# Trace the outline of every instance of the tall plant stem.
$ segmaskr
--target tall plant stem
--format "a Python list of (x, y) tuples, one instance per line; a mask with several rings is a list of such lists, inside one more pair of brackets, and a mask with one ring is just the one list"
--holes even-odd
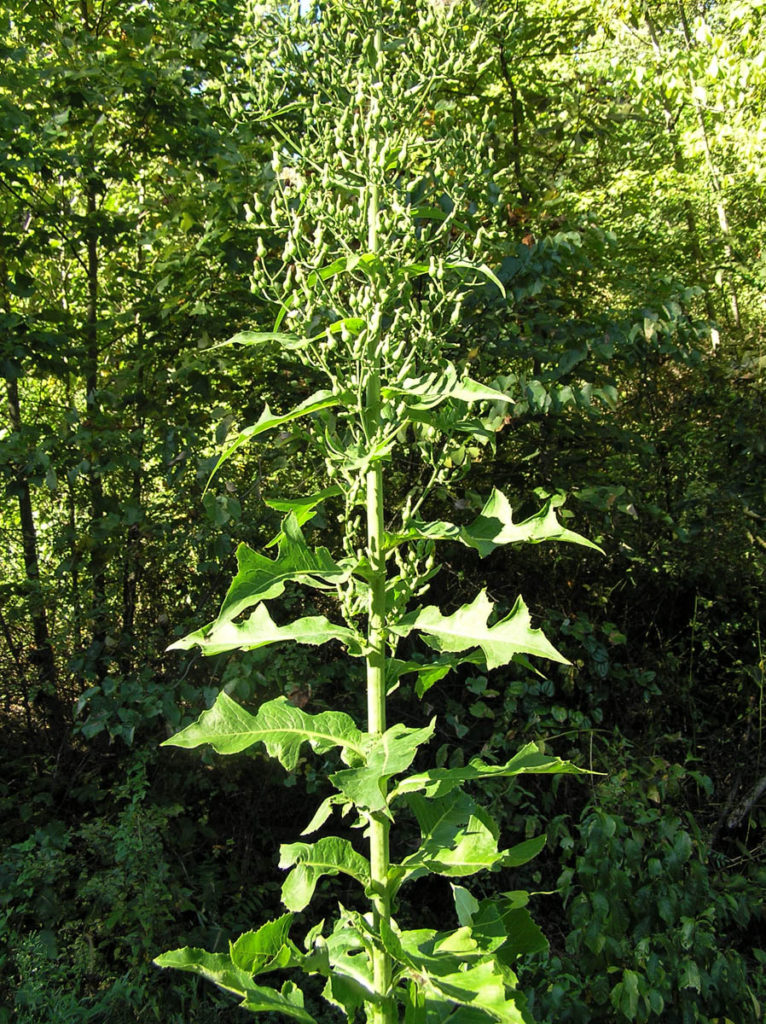
[[(368, 614), (368, 653), (366, 661), (367, 683), (368, 733), (380, 735), (386, 730), (386, 689), (385, 685), (386, 643), (386, 574), (384, 550), (384, 495), (381, 463), (377, 461), (368, 471), (366, 477), (366, 503), (368, 554), (371, 571), (371, 581)], [(383, 814), (371, 817), (369, 833), (374, 929), (377, 936), (390, 921), (389, 858), (389, 822)], [(370, 325), (367, 354), (368, 376), (365, 399), (369, 438), (373, 439), (380, 421), (380, 379), (381, 367), (379, 310), (375, 309)], [(391, 959), (382, 947), (376, 946), (373, 952), (373, 979), (376, 993), (384, 999), (381, 1003), (370, 1007), (370, 1020), (376, 1024), (394, 1024), (396, 1007), (388, 994), (391, 986)], [(367, 200), (368, 247), (370, 253), (378, 253), (379, 194), (374, 163), (374, 100), (372, 100), (370, 123), (370, 172)], [(375, 57), (382, 50), (382, 34), (378, 28), (375, 34)]]

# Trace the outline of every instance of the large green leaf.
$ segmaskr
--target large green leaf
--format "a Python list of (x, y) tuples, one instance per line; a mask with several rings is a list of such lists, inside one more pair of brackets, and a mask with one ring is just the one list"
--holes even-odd
[(392, 776), (405, 770), (412, 762), (419, 746), (431, 738), (434, 728), (434, 720), (429, 726), (418, 729), (409, 728), (400, 723), (393, 726), (380, 736), (365, 736), (365, 765), (338, 771), (330, 776), (331, 782), (361, 811), (373, 812), (382, 811), (390, 817), (384, 790), (385, 785)]
[(365, 888), (370, 884), (370, 862), (355, 850), (348, 840), (337, 837), (325, 837), (312, 844), (301, 843), (283, 844), (280, 848), (280, 867), (284, 869), (293, 867), (282, 886), (282, 900), (287, 909), (298, 912), (304, 909), (311, 900), (317, 882), (322, 876), (343, 873), (355, 879)]
[(530, 894), (524, 891), (509, 892), (478, 902), (461, 886), (452, 886), (460, 924), (471, 926), (472, 934), (484, 949), (498, 957), (504, 964), (511, 966), (520, 955), (525, 955), (547, 951), (548, 943), (539, 928), (534, 922), (526, 908)]
[(349, 716), (341, 712), (326, 711), (316, 715), (309, 715), (291, 704), (283, 697), (264, 703), (255, 716), (248, 713), (226, 694), (221, 692), (212, 708), (203, 712), (197, 720), (163, 743), (163, 745), (192, 748), (209, 743), (219, 754), (234, 754), (260, 742), (289, 771), (295, 770), (303, 743), (308, 743), (315, 752), (322, 753), (338, 746), (346, 764), (358, 763), (364, 755), (363, 736)]
[(249, 973), (237, 967), (228, 954), (218, 953), (213, 954), (201, 949), (186, 947), (167, 952), (156, 958), (154, 962), (161, 967), (170, 967), (196, 974), (243, 998), (242, 1006), (253, 1012), (267, 1012), (278, 1013), (304, 1024), (316, 1024), (315, 1019), (304, 1009), (302, 992), (291, 982), (285, 982), (281, 991), (267, 987), (254, 984)]
[(326, 999), (345, 1011), (349, 1022), (354, 1021), (356, 1012), (361, 1009), (364, 1003), (380, 1003), (380, 996), (376, 993), (371, 960), (373, 941), (365, 921), (358, 912), (350, 911), (341, 905), (339, 915), (335, 922), (332, 933), (323, 941), (331, 967), (327, 984), (323, 992)]
[(322, 616), (312, 616), (299, 619), (285, 626), (278, 626), (273, 622), (265, 605), (259, 603), (250, 617), (240, 624), (217, 620), (177, 641), (170, 645), (168, 649), (186, 650), (198, 645), (203, 654), (210, 656), (236, 649), (254, 649), (274, 643), (292, 640), (302, 644), (320, 645), (336, 638), (345, 644), (352, 655), (360, 657), (363, 653), (363, 640), (355, 631), (347, 627), (335, 625)]
[(208, 479), (208, 485), (223, 464), (246, 442), (263, 433), (276, 427), (314, 412), (340, 404), (340, 398), (329, 391), (321, 390), (310, 396), (289, 412), (282, 414), (272, 413), (267, 403), (257, 422), (239, 432), (234, 441), (229, 444), (219, 458)]
[(300, 955), (288, 936), (290, 926), (293, 918), (293, 914), (284, 914), (280, 918), (268, 922), (256, 930), (242, 934), (235, 942), (228, 945), (232, 963), (240, 969), (249, 973), (252, 977), (276, 969), (291, 966)]
[(563, 527), (557, 518), (556, 511), (564, 502), (564, 495), (552, 495), (538, 513), (517, 524), (513, 522), (512, 510), (507, 498), (498, 489), (493, 489), (480, 514), (468, 526), (460, 527), (445, 521), (425, 522), (413, 519), (404, 532), (387, 535), (386, 545), (389, 549), (403, 542), (418, 539), (443, 540), (456, 540), (478, 551), (482, 558), (501, 546), (518, 542), (538, 543), (545, 541), (561, 541), (580, 544), (599, 550), (598, 546), (580, 535)]
[[(425, 1013), (422, 1017), (409, 1017), (413, 1022), (421, 1020), (426, 1024), (436, 1024), (443, 1021), (452, 1024), (479, 1024), (483, 1019), (504, 1024), (530, 1024), (530, 1017), (525, 1013), (523, 996), (515, 991), (515, 976), (492, 956), (485, 954), (469, 928), (461, 928), (449, 933), (438, 933), (428, 930), (397, 932), (384, 925), (381, 930), (385, 948), (396, 962), (402, 966), (401, 977), (415, 980)], [(449, 1004), (465, 1008), (466, 1014), (446, 1012)]]
[(288, 582), (295, 582), (324, 590), (349, 578), (351, 570), (347, 564), (336, 564), (325, 546), (311, 550), (306, 544), (294, 513), (290, 512), (282, 524), (282, 537), (275, 560), (258, 553), (245, 544), (240, 544), (237, 550), (238, 571), (231, 584), (222, 604), (216, 623), (230, 621), (246, 609), (282, 594)]
[(484, 653), (488, 670), (511, 662), (514, 655), (521, 653), (543, 657), (565, 664), (569, 663), (548, 641), (540, 629), (531, 629), (531, 619), (527, 606), (519, 596), (511, 612), (503, 619), (491, 627), (487, 624), (494, 607), (483, 589), (471, 605), (465, 605), (450, 616), (444, 616), (436, 606), (428, 606), (403, 617), (398, 623), (391, 624), (391, 631), (400, 636), (406, 636), (416, 629), (425, 635), (426, 642), (438, 651), (457, 652), (479, 646)]
[(411, 794), (406, 800), (417, 819), (422, 838), (418, 850), (403, 860), (392, 874), (400, 879), (399, 885), (426, 872), (453, 877), (467, 876), (503, 864), (504, 854), (498, 847), (498, 827), (489, 814), (477, 805), (466, 792), (456, 791), (441, 799), (426, 799), (418, 794)]
[(589, 772), (555, 756), (540, 752), (534, 743), (524, 745), (505, 765), (491, 765), (475, 757), (466, 765), (454, 768), (437, 768), (411, 776), (401, 781), (391, 795), (391, 800), (400, 795), (421, 791), (428, 797), (439, 798), (446, 796), (454, 789), (470, 781), (528, 774), (589, 774)]

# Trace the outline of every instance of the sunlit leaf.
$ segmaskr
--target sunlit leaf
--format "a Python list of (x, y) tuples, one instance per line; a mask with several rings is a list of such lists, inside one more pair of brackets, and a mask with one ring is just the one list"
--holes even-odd
[(239, 432), (233, 442), (229, 444), (219, 458), (208, 479), (207, 487), (220, 468), (241, 446), (255, 437), (278, 426), (320, 410), (332, 407), (341, 403), (339, 397), (326, 390), (322, 390), (315, 393), (288, 412), (283, 414), (273, 414), (267, 403), (257, 422)]
[(299, 619), (285, 626), (278, 626), (273, 622), (265, 605), (259, 603), (250, 617), (240, 624), (217, 620), (173, 643), (168, 649), (186, 650), (198, 645), (204, 655), (213, 655), (236, 649), (255, 649), (274, 643), (292, 640), (301, 644), (320, 645), (336, 638), (346, 645), (350, 654), (360, 657), (363, 652), (362, 641), (358, 634), (348, 627), (334, 625), (322, 616), (312, 616)]
[(373, 812), (382, 811), (390, 816), (383, 790), (389, 778), (405, 770), (412, 762), (419, 746), (431, 738), (434, 728), (434, 720), (429, 726), (418, 729), (409, 728), (400, 723), (393, 726), (380, 736), (366, 736), (364, 742), (365, 765), (339, 771), (329, 776), (332, 783), (360, 810)]
[(230, 957), (235, 966), (253, 976), (278, 968), (285, 968), (293, 963), (297, 951), (288, 938), (289, 929), (292, 921), (292, 914), (285, 914), (279, 918), (268, 922), (256, 930), (242, 934), (235, 942), (229, 944)]
[(282, 901), (289, 911), (302, 911), (311, 900), (317, 881), (324, 875), (348, 874), (366, 888), (370, 882), (370, 869), (368, 860), (356, 851), (348, 840), (336, 837), (325, 837), (312, 844), (301, 843), (285, 844), (280, 847), (280, 868), (292, 868), (282, 887)]
[(411, 794), (406, 800), (417, 819), (422, 838), (418, 850), (401, 861), (403, 882), (427, 872), (454, 877), (471, 875), (483, 870), (489, 870), (503, 862), (503, 852), (498, 849), (498, 827), (486, 811), (476, 805), (475, 801), (465, 792), (457, 791), (442, 799), (427, 799), (417, 794)]
[(510, 777), (528, 774), (589, 774), (586, 770), (552, 755), (541, 753), (534, 743), (528, 743), (504, 765), (490, 765), (478, 758), (473, 758), (467, 765), (453, 768), (436, 768), (409, 777), (401, 781), (392, 795), (399, 795), (421, 791), (428, 797), (443, 797), (466, 782), (503, 777)]
[(485, 656), (488, 670), (508, 663), (517, 652), (533, 655), (566, 664), (570, 663), (548, 641), (540, 629), (532, 629), (529, 610), (520, 596), (510, 613), (492, 627), (487, 624), (494, 607), (483, 589), (471, 605), (465, 605), (450, 616), (444, 616), (436, 606), (431, 605), (405, 616), (390, 628), (398, 636), (408, 636), (414, 629), (424, 634), (424, 640), (438, 651), (457, 652), (480, 646)]
[(285, 982), (281, 991), (267, 987), (254, 984), (249, 974), (235, 966), (228, 954), (217, 953), (213, 954), (201, 949), (186, 947), (165, 953), (155, 959), (154, 963), (161, 967), (170, 967), (193, 973), (215, 983), (220, 987), (243, 998), (242, 1005), (253, 1012), (275, 1012), (304, 1024), (316, 1024), (314, 1018), (304, 1009), (302, 993), (292, 982)]
[(494, 489), (480, 513), (468, 526), (460, 527), (446, 521), (424, 522), (416, 519), (412, 520), (404, 532), (387, 535), (387, 547), (393, 547), (403, 542), (418, 539), (443, 540), (456, 540), (476, 550), (482, 558), (506, 544), (525, 542), (534, 544), (546, 541), (561, 541), (579, 544), (599, 550), (598, 546), (580, 535), (563, 527), (556, 517), (556, 511), (564, 502), (563, 494), (551, 496), (539, 512), (518, 524), (513, 522), (512, 510), (507, 498), (498, 489)]
[[(394, 960), (403, 966), (402, 976), (412, 978), (416, 983), (424, 1004), (426, 1024), (439, 1021), (448, 1021), (453, 1024), (477, 1024), (481, 1021), (496, 1021), (505, 1024), (530, 1024), (523, 995), (515, 990), (515, 977), (510, 970), (482, 950), (468, 927), (449, 933), (438, 933), (425, 929), (414, 931), (397, 932), (384, 926), (381, 931), (385, 947)], [(465, 1008), (466, 1013), (447, 1013), (445, 1003)]]
[(338, 746), (346, 763), (358, 762), (363, 756), (362, 734), (349, 716), (341, 712), (328, 711), (315, 715), (309, 715), (291, 704), (283, 697), (264, 703), (254, 716), (242, 708), (225, 693), (221, 692), (212, 708), (203, 712), (197, 720), (163, 743), (163, 745), (192, 748), (208, 743), (220, 754), (235, 754), (259, 742), (264, 744), (269, 754), (277, 759), (289, 771), (293, 771), (298, 762), (302, 745), (307, 742), (316, 753), (323, 753)]
[(246, 609), (282, 594), (289, 581), (321, 589), (325, 589), (348, 579), (351, 570), (348, 566), (336, 564), (325, 547), (310, 549), (306, 544), (294, 513), (290, 511), (283, 523), (281, 540), (275, 560), (258, 553), (245, 544), (240, 544), (237, 550), (238, 571), (225, 597), (216, 622), (230, 621)]
[(381, 390), (385, 398), (403, 398), (410, 409), (429, 410), (448, 400), (455, 399), (464, 403), (488, 401), (508, 403), (513, 400), (504, 393), (475, 381), (468, 377), (459, 377), (456, 369), (452, 363), (445, 361), (438, 368), (419, 378), (409, 378), (397, 385), (387, 385)]

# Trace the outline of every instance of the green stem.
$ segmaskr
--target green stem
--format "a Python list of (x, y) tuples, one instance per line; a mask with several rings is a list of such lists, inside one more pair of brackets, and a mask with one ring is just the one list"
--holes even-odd
[[(386, 655), (386, 575), (384, 549), (384, 510), (382, 469), (379, 460), (368, 471), (366, 477), (366, 503), (368, 554), (371, 572), (370, 595), (368, 613), (368, 653), (366, 661), (367, 679), (368, 733), (381, 735), (386, 730), (386, 694), (385, 677)], [(371, 817), (369, 833), (374, 931), (380, 936), (381, 927), (390, 925), (389, 854), (389, 821), (384, 815)], [(366, 393), (366, 416), (370, 442), (375, 436), (380, 426), (380, 317), (375, 315), (368, 343), (368, 374)], [(383, 1002), (369, 1007), (369, 1020), (374, 1024), (395, 1024), (395, 1005), (390, 995), (392, 967), (389, 956), (379, 944), (373, 951), (373, 975), (375, 990), (383, 998)], [(367, 212), (369, 253), (378, 253), (379, 198), (376, 171), (371, 150)], [(382, 33), (377, 29), (375, 36), (375, 54), (382, 50)], [(374, 139), (375, 127), (371, 116), (370, 147)]]

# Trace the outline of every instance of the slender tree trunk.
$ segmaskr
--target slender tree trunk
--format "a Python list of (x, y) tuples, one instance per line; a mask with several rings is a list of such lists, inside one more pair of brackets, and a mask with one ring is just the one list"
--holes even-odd
[[(685, 197), (682, 202), (691, 251), (700, 279), (703, 283), (706, 313), (709, 320), (716, 321), (716, 314), (711, 291), (706, 281), (707, 277), (700, 238), (699, 226), (694, 208), (689, 198)], [(667, 98), (663, 94), (662, 103), (665, 119), (667, 136), (671, 147), (674, 169), (681, 178), (685, 178), (688, 172), (684, 155), (675, 133), (675, 115)], [(661, 45), (654, 23), (648, 11), (645, 14), (645, 21), (656, 57), (661, 57)], [(714, 327), (711, 332), (713, 348), (718, 348), (720, 340), (718, 329)]]
[[(40, 583), (40, 571), (37, 533), (29, 483), (22, 466), (18, 465), (14, 470), (22, 535), (22, 551), (28, 590), (27, 602), (34, 640), (34, 648), (31, 653), (30, 659), (36, 670), (40, 688), (37, 702), (41, 706), (59, 738), (64, 728), (65, 719), (58, 693), (58, 674), (49, 629), (46, 609)], [(20, 401), (17, 379), (6, 381), (10, 428), (20, 434), (22, 427)]]
[[(141, 530), (139, 523), (133, 523), (128, 527), (123, 566), (122, 624), (123, 644), (125, 648), (122, 668), (125, 673), (131, 668), (131, 652), (133, 645), (133, 636), (139, 579), (139, 543)], [(136, 354), (137, 374), (135, 403), (137, 412), (137, 425), (140, 436), (138, 447), (138, 464), (133, 471), (132, 476), (130, 501), (133, 508), (140, 508), (142, 497), (142, 460), (144, 445), (145, 418), (143, 413), (144, 399), (144, 366), (143, 362), (144, 342), (144, 329), (140, 312), (136, 312)], [(143, 255), (139, 245), (137, 257), (137, 264), (140, 275), (143, 268)]]
[[(728, 285), (733, 324), (738, 331), (741, 327), (741, 323), (738, 294), (733, 271), (736, 262), (732, 244), (732, 234), (729, 224), (721, 179), (712, 154), (703, 105), (695, 93), (695, 82), (690, 71), (690, 83), (692, 90), (692, 99), (700, 130), (711, 189), (715, 201), (718, 220), (723, 242), (724, 253), (730, 269)], [(683, 0), (678, 0), (678, 8), (687, 52), (692, 53), (692, 43), (686, 11)]]
[[(39, 688), (37, 700), (54, 732), (56, 742), (63, 737), (66, 728), (64, 711), (58, 693), (58, 673), (50, 635), (46, 608), (41, 588), (37, 533), (30, 486), (22, 464), (13, 467), (22, 536), (22, 550), (27, 586), (27, 604), (34, 640), (34, 647), (30, 655), (30, 660), (36, 671)], [(12, 432), (21, 435), (23, 425), (18, 379), (10, 374), (6, 381), (8, 417)], [(0, 257), (0, 297), (4, 309), (10, 313), (10, 301), (7, 286), (7, 267)], [(3, 620), (6, 639), (16, 662), (20, 662), (19, 654), (14, 652), (7, 626)], [(20, 679), (26, 705), (28, 701), (26, 680)]]
[(87, 218), (85, 236), (87, 256), (87, 288), (88, 300), (85, 327), (86, 369), (85, 381), (87, 418), (91, 435), (88, 482), (91, 516), (90, 528), (93, 541), (90, 558), (92, 588), (91, 607), (93, 659), (97, 678), (102, 678), (106, 671), (104, 653), (107, 632), (106, 621), (106, 563), (104, 541), (99, 528), (104, 512), (103, 484), (100, 474), (101, 453), (100, 448), (101, 411), (98, 398), (99, 376), (98, 331), (99, 269), (96, 187), (94, 180), (87, 181)]
[(530, 195), (525, 185), (521, 159), (522, 154), (520, 136), (522, 110), (515, 83), (510, 71), (504, 45), (501, 41), (499, 52), (501, 73), (508, 89), (511, 102), (511, 123), (512, 151), (511, 158), (518, 191), (522, 206), (529, 205)]

